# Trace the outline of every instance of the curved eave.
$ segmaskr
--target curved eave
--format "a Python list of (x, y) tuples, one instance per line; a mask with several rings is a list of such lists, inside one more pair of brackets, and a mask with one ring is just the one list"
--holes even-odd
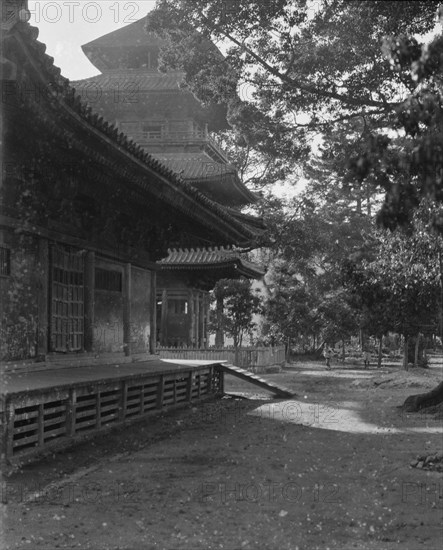
[(136, 90), (137, 94), (145, 92), (153, 93), (175, 92), (182, 95), (184, 90), (179, 86), (183, 79), (182, 73), (172, 74), (164, 74), (156, 72), (142, 72), (139, 70), (127, 71), (121, 70), (110, 70), (105, 73), (79, 80), (70, 83), (77, 91), (94, 97), (93, 93), (98, 90), (101, 92), (121, 92), (126, 85), (132, 85), (131, 90)]
[(260, 234), (265, 232), (267, 229), (262, 218), (249, 214), (245, 214), (227, 206), (227, 211), (235, 218), (243, 224), (249, 226), (253, 230), (258, 231)]
[(223, 269), (233, 269), (237, 275), (241, 275), (249, 279), (259, 279), (265, 275), (265, 272), (252, 264), (246, 263), (241, 260), (238, 259), (229, 261), (209, 263), (198, 263), (194, 264), (186, 263), (171, 263), (165, 264), (159, 263), (161, 271), (180, 271), (184, 270), (189, 271), (215, 271)]
[[(198, 188), (208, 187), (208, 192), (211, 192), (215, 196), (219, 195), (222, 199), (227, 193), (231, 198), (231, 205), (243, 206), (249, 204), (255, 204), (259, 199), (258, 195), (252, 192), (241, 182), (236, 173), (228, 173), (218, 177), (214, 176), (208, 177), (192, 177), (188, 178), (184, 177), (185, 180)], [(226, 181), (229, 181), (229, 188), (227, 188)], [(223, 186), (221, 190), (219, 190), (219, 186)], [(221, 191), (227, 191), (224, 193)]]

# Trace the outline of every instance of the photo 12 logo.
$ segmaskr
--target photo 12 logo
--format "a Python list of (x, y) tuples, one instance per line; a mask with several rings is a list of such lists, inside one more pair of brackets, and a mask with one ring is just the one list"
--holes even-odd
[[(105, 18), (112, 17), (114, 23), (130, 24), (135, 22), (141, 18), (140, 7), (140, 3), (133, 1), (83, 1), (67, 0), (61, 1), (49, 0), (29, 1), (29, 12), (32, 19), (33, 23), (38, 24), (42, 22), (51, 23), (67, 22), (72, 23), (77, 22), (80, 20), (89, 23), (97, 23)], [(148, 0), (146, 3), (148, 10), (151, 3), (154, 7), (154, 3)]]

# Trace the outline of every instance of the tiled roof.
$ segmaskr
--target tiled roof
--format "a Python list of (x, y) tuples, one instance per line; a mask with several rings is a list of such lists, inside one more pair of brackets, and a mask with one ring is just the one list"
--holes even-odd
[(146, 33), (145, 29), (147, 22), (147, 18), (146, 16), (135, 22), (113, 31), (91, 41), (83, 46), (84, 49), (114, 47), (124, 47), (138, 45), (143, 45), (160, 46), (165, 42), (153, 32)]
[(200, 269), (217, 268), (229, 266), (234, 266), (241, 272), (247, 276), (259, 278), (263, 276), (265, 272), (261, 267), (256, 264), (249, 261), (241, 251), (221, 247), (219, 248), (215, 247), (213, 248), (169, 249), (167, 258), (163, 259), (160, 263), (162, 269)]
[(262, 218), (250, 214), (246, 214), (235, 209), (230, 207), (226, 207), (226, 209), (232, 216), (246, 224), (257, 228), (262, 230), (262, 231), (266, 230), (264, 223)]
[(153, 153), (152, 156), (160, 161), (166, 166), (178, 174), (210, 198), (225, 205), (243, 205), (256, 202), (258, 197), (245, 186), (238, 177), (238, 173), (234, 165), (218, 163), (214, 161), (204, 153), (201, 153)]
[[(214, 202), (178, 176), (167, 167), (154, 158), (135, 142), (119, 131), (118, 128), (93, 111), (90, 106), (83, 102), (79, 94), (70, 85), (69, 80), (62, 76), (59, 68), (54, 65), (54, 59), (46, 53), (46, 46), (37, 40), (39, 30), (24, 22), (18, 21), (10, 32), (15, 33), (17, 42), (27, 55), (32, 57), (31, 66), (40, 71), (42, 82), (49, 87), (64, 112), (71, 112), (76, 123), (80, 122), (93, 129), (99, 139), (114, 147), (116, 152), (124, 153), (133, 165), (154, 171), (157, 175), (164, 178), (163, 182), (174, 192), (167, 192), (168, 199), (162, 192), (165, 201), (175, 205), (190, 216), (199, 218), (199, 213), (207, 219), (222, 222), (224, 235), (230, 234), (230, 240), (236, 234), (236, 242), (242, 242), (254, 240), (258, 234), (250, 227), (245, 226), (237, 220), (222, 206)], [(142, 189), (146, 189), (145, 182)]]
[[(121, 49), (141, 46), (156, 47), (161, 47), (166, 41), (151, 30), (147, 32), (146, 27), (150, 17), (149, 13), (137, 21), (97, 38), (82, 46), (82, 49), (86, 52), (93, 50), (104, 50), (110, 48), (117, 48)], [(213, 51), (218, 53), (222, 59), (221, 53), (213, 42), (209, 40), (200, 34), (201, 48), (205, 50), (209, 48)]]
[(195, 153), (152, 153), (152, 156), (160, 161), (174, 171), (180, 174), (183, 178), (192, 180), (205, 179), (218, 179), (222, 176), (231, 175), (237, 176), (237, 171), (234, 165), (218, 163), (214, 161), (204, 153), (197, 154)]
[(98, 90), (105, 91), (125, 90), (125, 87), (131, 86), (131, 91), (143, 92), (144, 91), (179, 91), (184, 92), (180, 88), (180, 84), (183, 80), (183, 73), (169, 73), (149, 72), (145, 69), (141, 70), (137, 69), (120, 69), (122, 70), (107, 71), (106, 73), (97, 75), (81, 80), (71, 82), (71, 85), (79, 92), (87, 93), (89, 90), (92, 96), (93, 92)]

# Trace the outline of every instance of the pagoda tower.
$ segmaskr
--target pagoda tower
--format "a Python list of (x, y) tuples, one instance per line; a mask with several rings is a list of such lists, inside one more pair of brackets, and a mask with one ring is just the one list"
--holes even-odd
[[(155, 33), (146, 31), (146, 17), (127, 26), (98, 38), (82, 46), (84, 53), (101, 74), (72, 83), (82, 97), (97, 112), (145, 149), (156, 159), (176, 173), (208, 198), (216, 202), (258, 236), (264, 231), (261, 220), (241, 213), (241, 208), (256, 201), (258, 197), (241, 182), (236, 169), (229, 161), (228, 157), (212, 136), (214, 132), (228, 128), (225, 105), (210, 105), (206, 107), (187, 89), (182, 86), (184, 74), (180, 72), (159, 72), (159, 54), (163, 41)], [(208, 237), (202, 234), (198, 249), (185, 250), (186, 235), (160, 264), (157, 280), (157, 342), (163, 346), (205, 347), (208, 343), (207, 329), (209, 310), (208, 293), (219, 279), (245, 277), (254, 279), (263, 277), (263, 271), (247, 260), (240, 250), (214, 248)], [(217, 335), (218, 344), (222, 341), (221, 335)]]

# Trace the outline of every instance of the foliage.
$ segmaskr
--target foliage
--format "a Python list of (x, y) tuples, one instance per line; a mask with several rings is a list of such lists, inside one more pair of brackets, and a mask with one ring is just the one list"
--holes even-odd
[(319, 313), (322, 330), (322, 337), (325, 342), (335, 343), (339, 341), (343, 342), (348, 339), (357, 332), (358, 326), (358, 322), (355, 311), (350, 302), (350, 298), (344, 289), (340, 288), (333, 292), (325, 295), (323, 300), (319, 307)]
[[(370, 177), (374, 174), (385, 174), (384, 185), (386, 192), (386, 198), (378, 220), (388, 227), (413, 224), (414, 212), (419, 209), (422, 199), (426, 198), (439, 204), (443, 203), (443, 123), (441, 70), (443, 62), (443, 35), (440, 30), (427, 45), (420, 45), (414, 36), (406, 34), (400, 34), (385, 40), (384, 49), (393, 69), (406, 76), (413, 84), (407, 97), (399, 105), (391, 121), (391, 128), (396, 130), (402, 138), (394, 140), (386, 135), (372, 135), (366, 150), (356, 162), (360, 167), (360, 179)], [(443, 217), (440, 209), (434, 209), (432, 223), (441, 233), (443, 230)], [(443, 10), (440, 6), (440, 25), (443, 18)]]
[(214, 297), (216, 301), (223, 301), (223, 311), (221, 314), (221, 319), (217, 319), (216, 326), (212, 325), (211, 329), (219, 328), (223, 330), (227, 335), (233, 338), (235, 347), (239, 347), (245, 334), (250, 334), (255, 327), (253, 320), (253, 315), (261, 313), (261, 298), (252, 292), (250, 280), (241, 279), (235, 280), (227, 279), (223, 279), (218, 281), (214, 289)]
[[(439, 70), (441, 45), (438, 40), (427, 49), (417, 39), (435, 27), (438, 2), (349, 1), (335, 0), (317, 2), (284, 0), (159, 0), (148, 22), (149, 29), (163, 32), (169, 41), (161, 56), (164, 67), (183, 70), (186, 74), (186, 84), (203, 101), (225, 102), (229, 108), (229, 121), (241, 144), (283, 162), (287, 175), (294, 163), (308, 163), (311, 144), (320, 133), (333, 144), (347, 136), (347, 145), (334, 150), (338, 163), (331, 162), (329, 170), (347, 171), (351, 177), (361, 182), (370, 176), (370, 185), (381, 185), (388, 194), (384, 212), (386, 222), (389, 212), (401, 214), (403, 199), (413, 203), (414, 197), (402, 192), (395, 178), (395, 167), (388, 174), (377, 165), (383, 160), (397, 158), (397, 139), (392, 132), (417, 132), (417, 126), (430, 124), (429, 113), (439, 111), (439, 102), (429, 96)], [(225, 58), (211, 44), (210, 39), (224, 51)], [(430, 83), (426, 93), (420, 91), (424, 83)], [(423, 160), (426, 154), (424, 149), (418, 156)], [(440, 120), (434, 120), (431, 125), (436, 128)], [(432, 180), (436, 171), (430, 166)]]
[(342, 340), (358, 332), (359, 320), (354, 304), (343, 285), (343, 266), (349, 255), (357, 253), (373, 230), (372, 219), (355, 212), (343, 194), (343, 201), (327, 202), (322, 203), (313, 196), (312, 187), (307, 187), (305, 193), (293, 200), (287, 202), (272, 198), (268, 200), (264, 216), (273, 241), (268, 278), (268, 288), (270, 295), (267, 305), (267, 313), (271, 335), (283, 341), (304, 339), (309, 335), (314, 341), (325, 337), (330, 341)]
[(379, 337), (393, 329), (408, 338), (415, 337), (421, 332), (435, 332), (440, 312), (442, 238), (432, 229), (432, 220), (438, 208), (428, 202), (423, 202), (413, 216), (412, 227), (407, 229), (399, 228), (392, 232), (388, 230), (380, 231), (372, 243), (365, 251), (347, 264), (348, 286), (359, 299), (363, 315), (363, 324), (375, 335)]

